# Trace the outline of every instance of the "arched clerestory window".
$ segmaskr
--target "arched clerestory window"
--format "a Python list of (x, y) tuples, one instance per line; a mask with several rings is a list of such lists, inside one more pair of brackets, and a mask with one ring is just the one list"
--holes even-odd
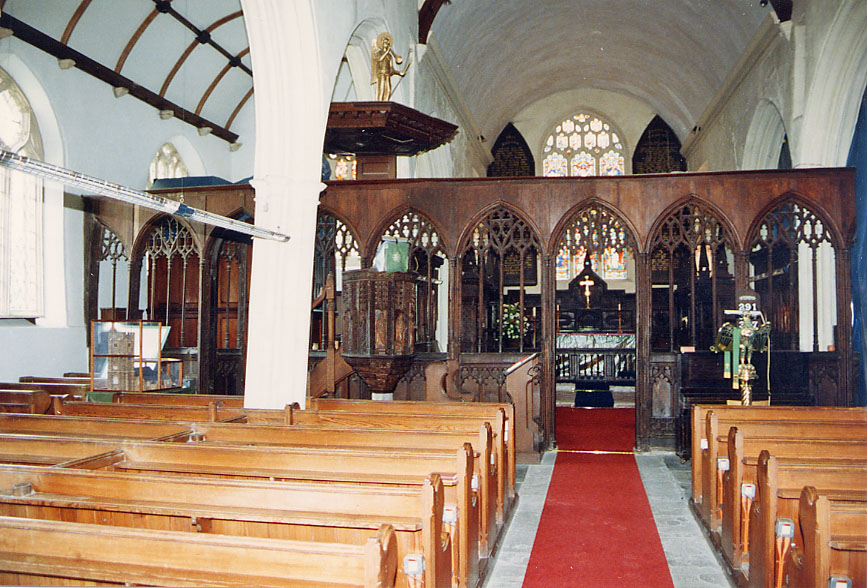
[(147, 186), (149, 189), (157, 179), (166, 179), (186, 177), (190, 174), (183, 160), (175, 147), (170, 143), (165, 143), (160, 147), (150, 165)]
[(542, 172), (545, 177), (588, 176), (613, 176), (626, 174), (624, 150), (621, 134), (611, 122), (587, 112), (580, 112), (563, 120), (554, 127), (543, 144)]

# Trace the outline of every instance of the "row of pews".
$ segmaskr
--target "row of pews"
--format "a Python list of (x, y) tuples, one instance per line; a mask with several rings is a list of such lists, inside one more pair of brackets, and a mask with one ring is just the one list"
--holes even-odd
[(88, 584), (318, 586), (480, 587), (516, 501), (514, 454), (514, 410), (511, 404), (394, 402), (310, 399), (306, 411), (290, 406), (283, 410), (243, 409), (240, 397), (195, 395), (117, 393), (111, 403), (90, 403), (55, 394), (48, 414), (0, 413), (0, 585)]
[(692, 407), (692, 507), (730, 571), (737, 585), (743, 588), (867, 588), (867, 408), (763, 407), (699, 405)]
[(52, 398), (57, 397), (72, 400), (82, 400), (90, 389), (91, 382), (88, 374), (70, 373), (60, 377), (21, 376), (17, 382), (0, 382), (0, 412), (39, 414), (50, 413), (52, 409)]

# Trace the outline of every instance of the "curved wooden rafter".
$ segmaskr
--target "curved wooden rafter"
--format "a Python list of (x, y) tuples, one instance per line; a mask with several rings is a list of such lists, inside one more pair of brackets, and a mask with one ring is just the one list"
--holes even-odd
[(92, 2), (92, 0), (82, 0), (68, 22), (60, 41), (66, 45), (71, 35), (84, 13)]
[[(198, 36), (188, 46), (179, 58), (167, 76), (160, 90), (160, 95), (163, 96), (176, 75), (195, 48), (203, 44)], [(210, 34), (219, 27), (238, 18), (242, 17), (242, 13), (238, 11), (218, 20), (213, 23), (202, 32), (206, 34), (206, 38), (210, 39)], [(249, 53), (249, 46), (236, 56), (230, 58), (228, 63), (223, 71), (225, 72), (239, 64), (242, 57)], [(252, 72), (244, 66), (240, 68), (252, 77)], [(197, 113), (201, 109), (197, 109)]]
[(158, 10), (153, 10), (142, 22), (134, 33), (130, 38), (120, 55), (114, 69), (115, 73), (120, 73), (129, 55), (136, 44), (146, 30), (159, 14)]
[(246, 103), (252, 96), (254, 92), (254, 88), (252, 86), (249, 91), (245, 95), (239, 102), (239, 103), (233, 111), (226, 123), (225, 127), (226, 129), (231, 128), (235, 118), (236, 118), (240, 111)]
[[(233, 67), (231, 63), (229, 63), (221, 70), (203, 94), (195, 110), (196, 114), (200, 115), (205, 103), (208, 99), (219, 83)], [(249, 53), (249, 48), (246, 48), (237, 55), (238, 60)]]

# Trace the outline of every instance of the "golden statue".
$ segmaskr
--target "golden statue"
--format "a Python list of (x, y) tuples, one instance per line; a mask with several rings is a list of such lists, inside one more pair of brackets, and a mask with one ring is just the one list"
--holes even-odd
[(403, 62), (403, 58), (393, 53), (394, 38), (389, 32), (382, 32), (375, 40), (372, 45), (371, 56), (371, 84), (377, 84), (376, 95), (376, 101), (389, 101), (392, 92), (391, 77), (395, 75), (404, 76), (406, 72), (406, 68), (401, 72), (395, 67), (395, 63), (399, 65)]

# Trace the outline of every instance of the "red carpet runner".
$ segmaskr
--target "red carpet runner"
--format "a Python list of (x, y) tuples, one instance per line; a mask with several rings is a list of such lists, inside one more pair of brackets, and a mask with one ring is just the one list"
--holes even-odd
[(527, 588), (546, 587), (603, 587), (658, 588), (674, 587), (633, 454), (578, 454), (573, 451), (631, 451), (634, 441), (634, 411), (630, 409), (578, 409), (557, 407), (557, 424), (558, 454), (523, 586)]

